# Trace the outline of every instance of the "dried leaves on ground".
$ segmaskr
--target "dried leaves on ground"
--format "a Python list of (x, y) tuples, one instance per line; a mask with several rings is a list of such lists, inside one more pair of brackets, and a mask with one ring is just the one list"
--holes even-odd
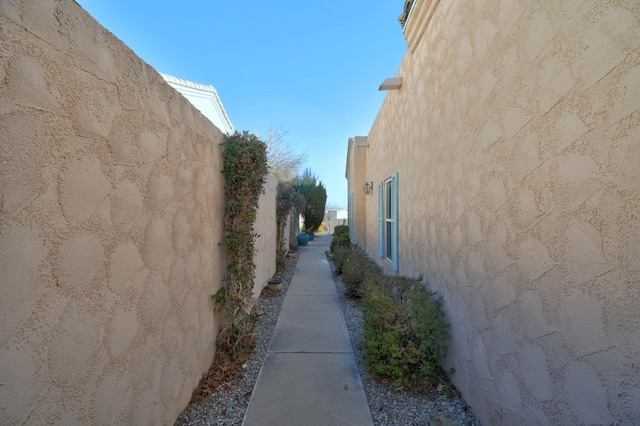
[(176, 421), (176, 425), (241, 425), (272, 335), (297, 262), (297, 255), (287, 256), (285, 270), (281, 275), (283, 280), (283, 286), (281, 291), (272, 291), (267, 288), (263, 289), (257, 303), (258, 321), (254, 330), (254, 348), (247, 358), (223, 359), (219, 356), (222, 351), (217, 352), (216, 359), (207, 374), (193, 394), (192, 401), (180, 415)]
[(218, 347), (216, 357), (207, 374), (200, 382), (198, 386), (193, 392), (191, 401), (197, 403), (201, 402), (213, 393), (232, 388), (234, 383), (243, 369), (243, 367), (251, 354), (249, 351), (230, 353), (229, 348)]
[[(195, 403), (200, 403), (214, 392), (218, 392), (232, 388), (234, 384), (239, 380), (239, 376), (246, 367), (246, 363), (252, 354), (253, 348), (249, 351), (238, 351), (231, 353), (230, 347), (219, 346), (216, 350), (216, 357), (207, 374), (200, 382), (198, 386), (193, 392), (191, 401)], [(274, 291), (266, 287), (264, 287), (260, 295), (260, 299), (268, 299), (276, 297), (280, 295), (280, 291)]]

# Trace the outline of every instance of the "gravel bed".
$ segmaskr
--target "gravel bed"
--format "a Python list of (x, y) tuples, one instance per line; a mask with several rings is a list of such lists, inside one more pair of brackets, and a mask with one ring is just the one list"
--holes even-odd
[[(366, 370), (363, 357), (364, 337), (362, 314), (360, 306), (345, 296), (344, 285), (339, 277), (334, 274), (337, 291), (365, 392), (370, 406), (375, 425), (403, 425), (480, 426), (471, 409), (457, 391), (453, 387), (449, 398), (442, 392), (433, 392), (429, 395), (414, 395), (408, 392), (396, 391), (391, 384), (374, 380)], [(210, 395), (203, 403), (190, 403), (176, 420), (176, 425), (241, 425), (253, 390), (256, 382), (287, 291), (297, 262), (297, 258), (289, 260), (284, 274), (282, 291), (269, 297), (263, 294), (258, 300), (259, 319), (255, 331), (256, 346), (243, 371), (222, 389)]]
[(190, 403), (176, 421), (175, 425), (241, 425), (247, 408), (280, 313), (281, 308), (294, 272), (297, 261), (297, 256), (292, 259), (287, 259), (286, 269), (282, 275), (283, 281), (283, 286), (281, 291), (277, 293), (265, 292), (259, 297), (257, 306), (259, 318), (254, 331), (255, 347), (242, 372), (234, 380), (219, 391), (213, 393), (201, 403)]

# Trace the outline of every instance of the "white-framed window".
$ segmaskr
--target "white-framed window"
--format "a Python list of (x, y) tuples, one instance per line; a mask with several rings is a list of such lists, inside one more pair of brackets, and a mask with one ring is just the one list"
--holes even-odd
[(399, 173), (395, 172), (389, 179), (378, 183), (378, 250), (380, 258), (385, 258), (390, 261), (395, 271), (399, 271), (398, 243), (398, 177)]

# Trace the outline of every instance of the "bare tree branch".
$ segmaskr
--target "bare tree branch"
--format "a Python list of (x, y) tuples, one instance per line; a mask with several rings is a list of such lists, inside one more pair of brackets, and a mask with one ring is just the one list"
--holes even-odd
[(283, 129), (281, 125), (276, 126), (269, 126), (266, 131), (257, 131), (256, 133), (260, 135), (260, 139), (267, 145), (268, 164), (270, 169), (270, 173), (274, 175), (278, 182), (287, 182), (293, 180), (298, 174), (299, 170), (306, 160), (306, 154), (299, 154), (295, 152), (290, 144), (286, 139), (287, 131)]

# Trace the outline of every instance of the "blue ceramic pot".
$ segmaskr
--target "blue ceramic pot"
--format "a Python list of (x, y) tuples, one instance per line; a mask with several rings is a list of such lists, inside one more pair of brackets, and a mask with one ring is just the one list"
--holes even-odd
[(298, 245), (303, 246), (307, 245), (309, 240), (309, 236), (306, 234), (300, 234), (296, 237), (298, 244)]

